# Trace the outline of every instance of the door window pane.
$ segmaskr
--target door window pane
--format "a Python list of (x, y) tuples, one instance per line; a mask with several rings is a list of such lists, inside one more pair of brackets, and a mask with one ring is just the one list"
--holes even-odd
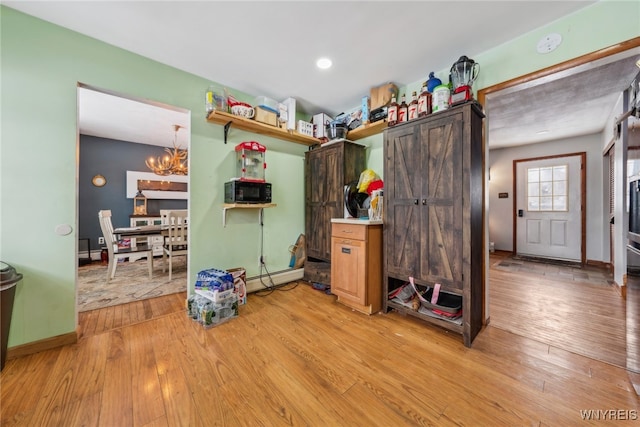
[(558, 165), (553, 167), (531, 168), (527, 168), (527, 202), (528, 210), (533, 211), (568, 211), (568, 165)]

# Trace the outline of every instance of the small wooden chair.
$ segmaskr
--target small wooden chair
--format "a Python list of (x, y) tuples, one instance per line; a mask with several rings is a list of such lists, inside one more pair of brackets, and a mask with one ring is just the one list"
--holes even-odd
[(163, 273), (165, 269), (168, 256), (169, 268), (169, 280), (172, 280), (172, 262), (174, 256), (188, 255), (188, 232), (187, 228), (188, 214), (188, 210), (172, 210), (167, 213), (166, 217), (168, 230), (163, 249)]
[(107, 281), (114, 278), (117, 265), (120, 259), (128, 258), (132, 254), (142, 253), (146, 255), (148, 267), (149, 278), (152, 279), (153, 259), (152, 248), (146, 244), (142, 244), (129, 248), (118, 248), (118, 242), (113, 231), (113, 227), (111, 219), (112, 215), (110, 210), (100, 210), (98, 213), (100, 225), (105, 241), (108, 253), (108, 262)]

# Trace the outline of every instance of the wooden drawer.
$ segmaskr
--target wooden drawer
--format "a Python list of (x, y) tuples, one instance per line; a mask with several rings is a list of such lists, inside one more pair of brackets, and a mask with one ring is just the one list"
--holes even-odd
[(356, 240), (366, 240), (366, 235), (367, 229), (366, 225), (349, 224), (341, 223), (332, 223), (332, 237), (339, 238), (344, 238)]

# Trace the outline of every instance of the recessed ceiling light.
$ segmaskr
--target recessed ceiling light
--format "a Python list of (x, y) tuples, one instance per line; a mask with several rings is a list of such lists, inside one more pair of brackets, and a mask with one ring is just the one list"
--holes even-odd
[(549, 130), (543, 130), (536, 132), (537, 135), (541, 135), (546, 134), (550, 132)]
[(332, 61), (328, 58), (325, 57), (318, 59), (316, 63), (317, 67), (321, 69), (327, 69), (331, 67), (332, 65)]
[(640, 57), (636, 62), (636, 65), (639, 69), (640, 67)]

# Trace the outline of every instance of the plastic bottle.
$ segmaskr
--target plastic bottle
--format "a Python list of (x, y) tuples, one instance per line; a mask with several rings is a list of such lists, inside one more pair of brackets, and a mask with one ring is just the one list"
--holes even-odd
[(205, 96), (205, 111), (207, 116), (213, 111), (215, 110), (215, 100), (214, 102), (215, 87), (210, 85), (207, 89)]
[(445, 85), (440, 85), (435, 88), (433, 92), (432, 105), (432, 112), (434, 113), (448, 109), (449, 106), (450, 94), (449, 88)]

